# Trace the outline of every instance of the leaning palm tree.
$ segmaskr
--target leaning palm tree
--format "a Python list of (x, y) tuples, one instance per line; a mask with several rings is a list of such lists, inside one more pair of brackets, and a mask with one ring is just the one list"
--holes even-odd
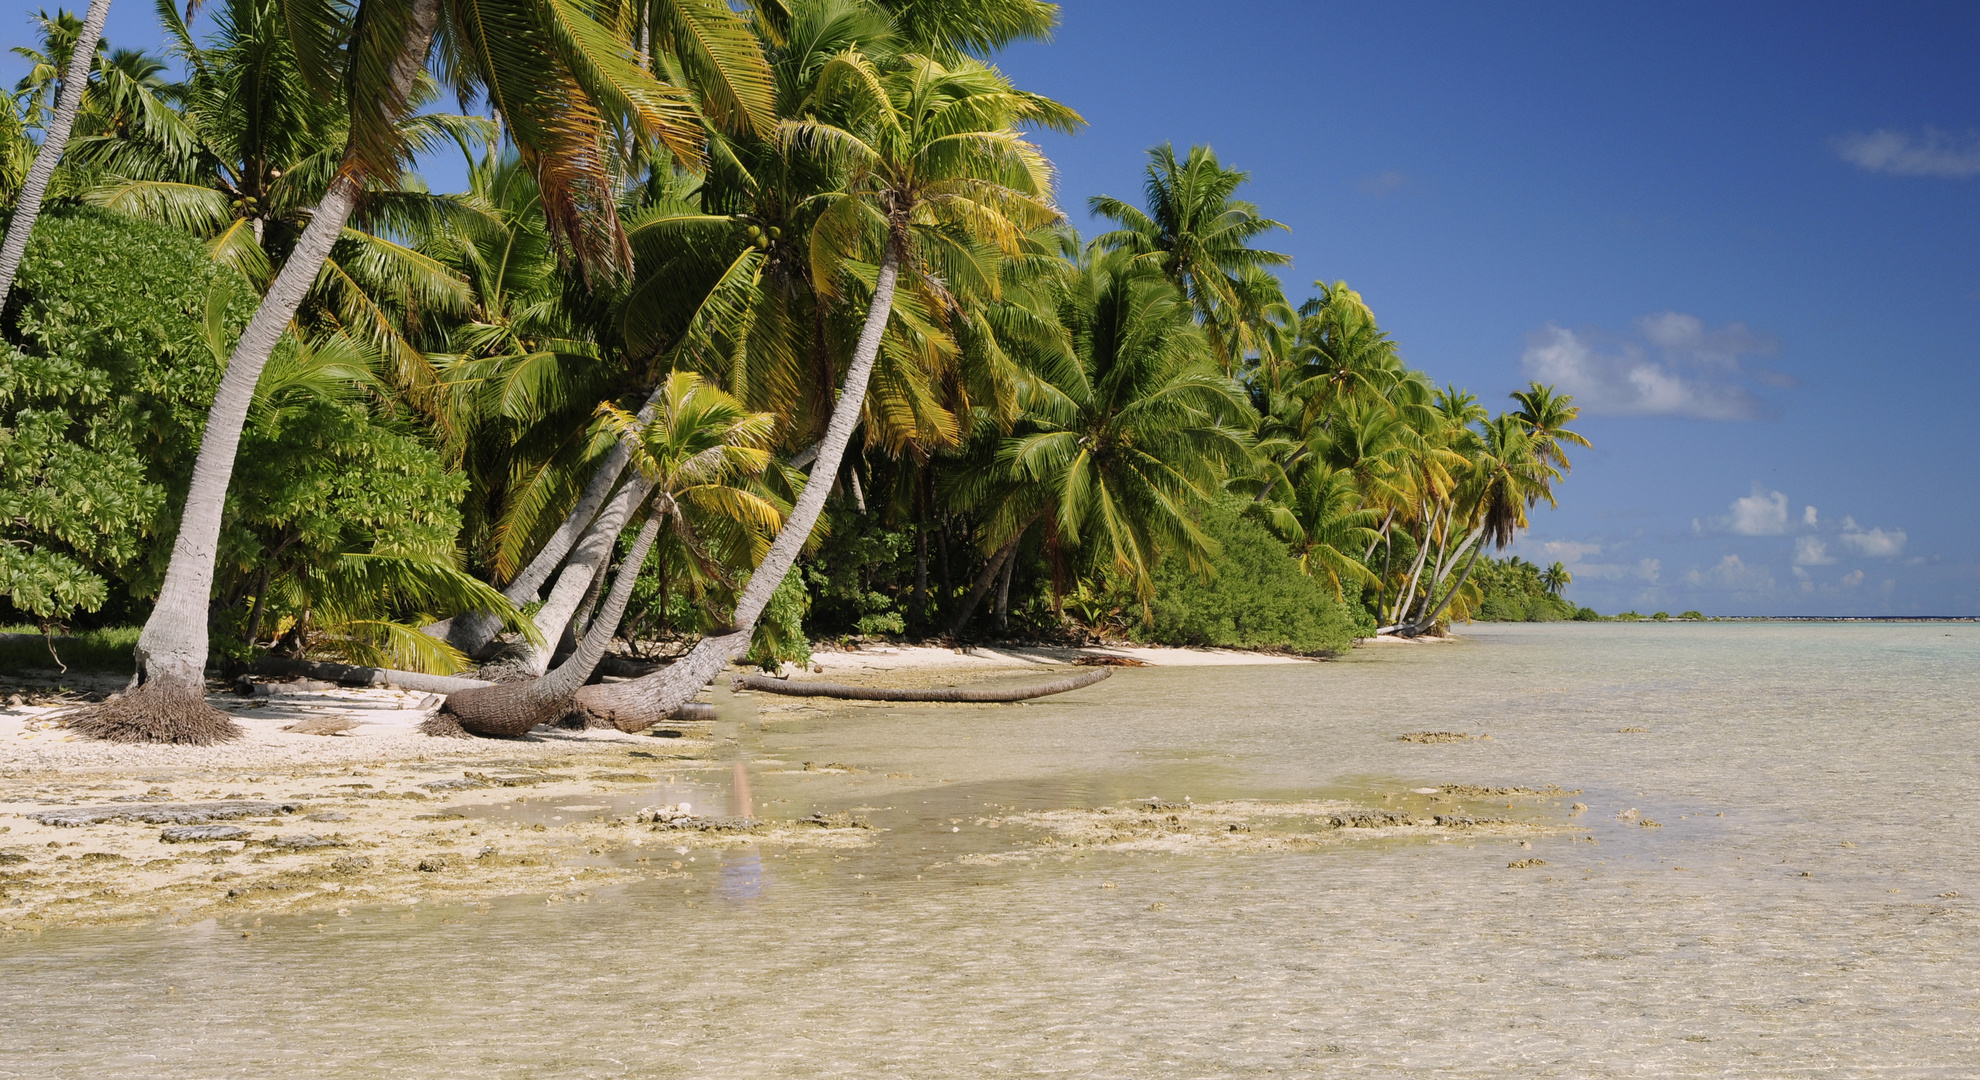
[(691, 157), (698, 149), (686, 94), (656, 81), (637, 65), (632, 46), (581, 9), (498, 0), (360, 0), (354, 9), (321, 0), (284, 0), (303, 74), (326, 92), (342, 84), (351, 113), (346, 145), (322, 199), (237, 343), (209, 412), (173, 550), (158, 599), (136, 646), (137, 672), (125, 694), (80, 716), (75, 725), (86, 734), (111, 740), (204, 743), (237, 736), (238, 726), (204, 701), (207, 621), (216, 549), (240, 435), (259, 375), (287, 329), (366, 187), (396, 181), (410, 149), (401, 124), (438, 35), (445, 54), (442, 67), (464, 94), (487, 93), (538, 176), (550, 220), (581, 271), (608, 274), (623, 263), (624, 241), (611, 210), (614, 178), (604, 146), (613, 125), (640, 141), (665, 143)]
[[(622, 566), (603, 610), (585, 627), (576, 655), (541, 679), (450, 698), (438, 723), (443, 729), (456, 724), (471, 734), (518, 735), (563, 713), (617, 630), (632, 585), (654, 543), (663, 535), (683, 547), (705, 572), (719, 578), (725, 575), (717, 559), (722, 553), (747, 559), (760, 554), (783, 520), (781, 508), (740, 482), (760, 474), (772, 464), (768, 449), (776, 418), (746, 410), (739, 402), (691, 372), (675, 372), (663, 380), (652, 415), (647, 420), (608, 405), (602, 409), (608, 429), (633, 445), (632, 456), (640, 475), (646, 521)], [(561, 606), (557, 594), (533, 618), (551, 642), (576, 613), (576, 605)], [(591, 581), (605, 578), (602, 565)]]
[(1406, 636), (1417, 636), (1431, 629), (1463, 588), (1486, 545), (1504, 550), (1528, 524), (1527, 510), (1540, 501), (1555, 502), (1551, 484), (1561, 474), (1540, 456), (1522, 420), (1503, 414), (1479, 425), (1471, 449), (1472, 466), (1463, 481), (1461, 519), (1473, 524), (1471, 530), (1452, 551), (1454, 555), (1470, 550), (1462, 571), (1439, 600), (1435, 598), (1435, 580), (1420, 615), (1401, 626), (1382, 628)]
[(109, 0), (91, 0), (64, 71), (56, 104), (36, 157), (24, 180), (4, 238), (0, 240), (0, 309), (4, 307), (47, 188), (63, 155), (95, 63), (98, 43), (109, 8)]
[(866, 404), (867, 392), (903, 272), (917, 277), (929, 269), (913, 260), (919, 232), (959, 230), (1017, 254), (1028, 232), (1060, 217), (1050, 200), (1050, 165), (1016, 125), (1043, 122), (1068, 128), (1079, 122), (1076, 114), (1045, 98), (1015, 90), (997, 70), (970, 59), (951, 65), (911, 54), (886, 70), (850, 50), (826, 64), (817, 81), (815, 118), (785, 122), (782, 137), (841, 160), (847, 180), (843, 189), (819, 200), (826, 205), (808, 237), (813, 287), (831, 299), (855, 292), (867, 295), (866, 316), (807, 482), (763, 560), (739, 595), (732, 625), (704, 637), (687, 655), (661, 672), (626, 683), (584, 688), (577, 697), (582, 710), (625, 727), (655, 722), (686, 702), (748, 645), (757, 618), (809, 539)]

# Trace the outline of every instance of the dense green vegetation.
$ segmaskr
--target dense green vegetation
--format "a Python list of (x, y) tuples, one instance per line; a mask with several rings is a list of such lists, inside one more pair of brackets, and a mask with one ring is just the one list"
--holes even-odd
[[(1085, 239), (1067, 227), (1028, 129), (1080, 127), (1073, 109), (1022, 90), (978, 56), (1050, 29), (1055, 9), (1032, 1), (805, 0), (734, 11), (657, 2), (585, 31), (610, 57), (455, 56), (435, 70), (483, 94), (496, 67), (584, 112), (590, 156), (548, 154), (547, 98), (503, 105), (503, 125), (427, 109), (438, 85), (421, 80), (398, 115), (298, 87), (325, 87), (281, 0), (227, 0), (206, 39), (168, 18), (185, 84), (142, 55), (104, 49), (0, 332), (0, 620), (76, 628), (143, 619), (160, 588), (214, 391), (258, 301), (298, 259), (320, 204), (353, 175), (352, 211), (259, 375), (227, 490), (207, 620), (212, 653), (241, 660), (267, 649), (453, 672), (481, 654), (503, 618), (541, 639), (517, 663), (538, 676), (610, 606), (609, 566), (643, 544), (616, 632), (637, 655), (671, 651), (739, 624), (755, 628), (750, 657), (767, 666), (808, 656), (807, 640), (853, 636), (1092, 637), (1329, 653), (1378, 630), (1421, 634), (1456, 619), (1573, 619), (1565, 571), (1483, 554), (1510, 545), (1568, 468), (1573, 402), (1533, 384), (1500, 413), (1408, 366), (1360, 293), (1337, 281), (1297, 304), (1271, 270), (1288, 260), (1263, 246), (1282, 226), (1240, 196), (1248, 178), (1204, 148), (1151, 150), (1142, 199), (1092, 198), (1111, 230)], [(44, 66), (0, 117), (0, 201), (31, 158), (55, 67)], [(410, 148), (451, 141), (469, 156), (468, 191), (431, 194), (405, 168)], [(774, 554), (789, 521), (805, 530), (789, 574)], [(802, 493), (829, 494), (814, 529)], [(42, 49), (60, 53), (64, 23), (52, 21)], [(856, 412), (834, 407), (857, 371)]]

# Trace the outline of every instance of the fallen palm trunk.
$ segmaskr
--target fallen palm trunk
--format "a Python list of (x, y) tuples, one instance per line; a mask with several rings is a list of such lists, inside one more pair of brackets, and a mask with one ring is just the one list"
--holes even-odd
[(269, 657), (255, 661), (249, 669), (255, 674), (284, 677), (295, 676), (363, 686), (394, 686), (403, 689), (446, 694), (496, 685), (486, 680), (438, 675), (365, 666), (348, 665), (330, 662)]
[(752, 674), (738, 675), (732, 685), (739, 690), (754, 690), (790, 696), (812, 696), (838, 699), (907, 702), (1014, 702), (1058, 694), (1089, 686), (1111, 676), (1112, 668), (1103, 667), (1050, 683), (1018, 687), (965, 688), (957, 687), (914, 689), (868, 687), (800, 680), (787, 680)]

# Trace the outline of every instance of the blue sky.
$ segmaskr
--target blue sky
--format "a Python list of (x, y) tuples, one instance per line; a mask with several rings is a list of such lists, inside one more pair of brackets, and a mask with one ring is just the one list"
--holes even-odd
[[(1075, 137), (1041, 137), (1061, 171), (1063, 203), (1082, 228), (1089, 194), (1138, 198), (1149, 145), (1206, 143), (1255, 178), (1245, 194), (1292, 229), (1271, 244), (1295, 258), (1287, 289), (1298, 300), (1316, 279), (1345, 280), (1362, 292), (1412, 364), (1503, 406), (1505, 393), (1538, 376), (1578, 395), (1594, 449), (1578, 452), (1558, 510), (1539, 509), (1518, 553), (1576, 569), (1571, 598), (1599, 609), (1740, 614), (1980, 613), (1973, 405), (1980, 397), (1980, 102), (1974, 72), (1980, 8), (1972, 5), (1419, 5), (1074, 0), (1053, 43), (1014, 48), (997, 59), (1021, 84), (1072, 104), (1092, 125)], [(150, 7), (120, 0), (109, 25), (114, 44), (151, 46), (160, 39)], [(19, 21), (4, 29), (9, 45), (27, 38)], [(0, 73), (10, 84), (22, 71), (10, 57)]]

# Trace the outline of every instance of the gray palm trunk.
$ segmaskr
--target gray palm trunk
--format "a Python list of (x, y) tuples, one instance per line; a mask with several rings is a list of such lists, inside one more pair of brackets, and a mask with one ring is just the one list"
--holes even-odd
[(84, 94), (110, 4), (109, 0), (91, 0), (68, 67), (61, 82), (55, 111), (40, 148), (17, 199), (15, 211), (0, 247), (0, 308), (4, 308), (47, 189), (64, 151)]
[(599, 513), (567, 560), (552, 590), (532, 620), (543, 639), (542, 646), (524, 645), (521, 666), (528, 675), (541, 675), (547, 670), (559, 640), (596, 582), (605, 573), (621, 532), (655, 487), (652, 481), (638, 474), (624, 484), (603, 511)]
[(703, 638), (686, 656), (656, 673), (623, 683), (587, 686), (578, 692), (579, 706), (596, 717), (613, 719), (621, 725), (642, 720), (657, 722), (688, 701), (748, 647), (755, 624), (772, 595), (794, 565), (817, 522), (862, 411), (867, 388), (890, 314), (899, 272), (896, 243), (890, 243), (880, 266), (869, 310), (810, 476), (779, 532), (739, 596), (731, 632)]
[(967, 626), (981, 602), (987, 595), (1006, 565), (1013, 557), (1023, 533), (1021, 529), (1018, 534), (1013, 536), (989, 558), (970, 591), (963, 599), (949, 628), (950, 636), (960, 635)]
[[(540, 599), (540, 591), (578, 544), (593, 532), (596, 519), (632, 459), (631, 444), (638, 434), (629, 431), (615, 444), (598, 465), (579, 500), (525, 568), (501, 592), (511, 603), (519, 608)], [(502, 626), (500, 617), (492, 613), (475, 611), (424, 628), (428, 634), (445, 640), (468, 655), (477, 655), (486, 649)], [(642, 425), (652, 419), (662, 389), (657, 386), (636, 417)]]
[[(655, 513), (649, 516), (621, 567), (598, 617), (571, 657), (549, 674), (524, 684), (498, 685), (466, 690), (448, 696), (440, 715), (426, 725), (429, 733), (461, 735), (462, 730), (483, 735), (520, 737), (539, 724), (552, 721), (567, 712), (573, 694), (588, 681), (614, 636), (640, 572), (666, 515)], [(460, 726), (450, 731), (449, 724)]]
[[(323, 265), (353, 209), (360, 185), (341, 168), (235, 347), (208, 415), (171, 558), (158, 599), (136, 645), (137, 670), (131, 685), (154, 684), (195, 693), (203, 692), (209, 606), (217, 547), (230, 480), (246, 415), (261, 373)], [(402, 53), (395, 59), (391, 78), (401, 94), (409, 93), (430, 48), (438, 20), (439, 0), (414, 0)]]
[(1485, 544), (1483, 538), (1483, 525), (1466, 538), (1472, 550), (1463, 570), (1440, 601), (1426, 611), (1422, 617), (1404, 626), (1393, 628), (1403, 636), (1416, 636), (1430, 629), (1462, 588), (1470, 575)]

